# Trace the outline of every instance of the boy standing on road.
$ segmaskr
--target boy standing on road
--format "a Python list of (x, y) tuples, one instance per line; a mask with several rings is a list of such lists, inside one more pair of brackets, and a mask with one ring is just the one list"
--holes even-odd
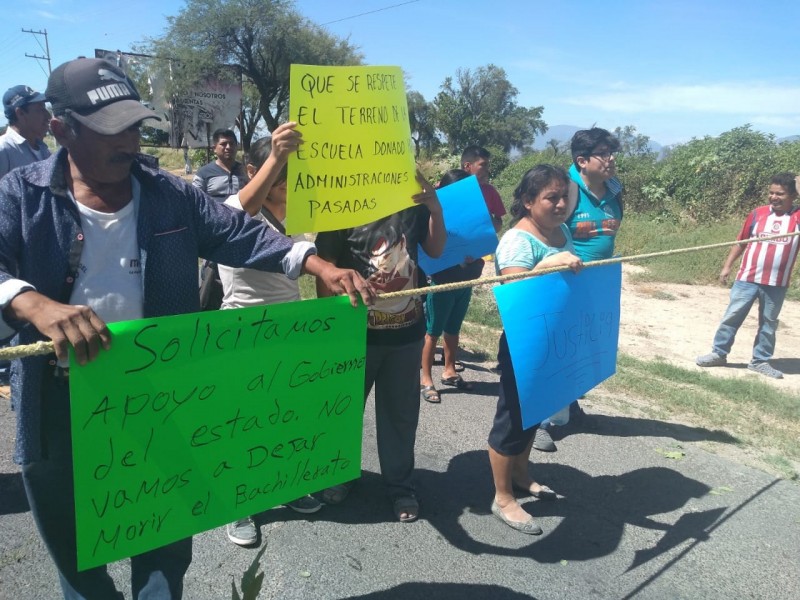
[[(410, 522), (418, 519), (419, 507), (413, 482), (414, 450), (420, 407), (420, 369), (425, 323), (420, 296), (379, 300), (369, 309), (368, 318), (364, 398), (375, 387), (376, 435), (381, 472), (392, 501), (395, 517), (402, 522)], [(421, 246), (430, 257), (440, 257), (446, 241), (446, 231), (440, 203), (432, 186), (418, 173), (417, 179), (423, 190), (413, 197), (416, 205), (363, 226), (317, 234), (316, 243), (320, 257), (336, 265), (356, 269), (380, 294), (418, 288), (417, 248)], [(323, 500), (328, 504), (339, 504), (348, 496), (350, 485), (338, 485), (323, 491)], [(317, 291), (319, 298), (331, 295), (326, 283), (318, 278)]]
[(469, 146), (462, 151), (461, 162), (461, 168), (469, 174), (476, 176), (490, 214), (495, 231), (499, 232), (502, 227), (502, 218), (506, 213), (506, 209), (498, 192), (489, 182), (491, 154), (485, 148), (478, 146)]
[[(616, 137), (604, 128), (593, 127), (589, 129), (577, 131), (571, 141), (571, 151), (573, 162), (569, 170), (571, 204), (576, 207), (566, 222), (573, 240), (575, 253), (584, 262), (611, 258), (614, 253), (615, 238), (623, 216), (623, 188), (616, 176), (616, 160), (620, 145)], [(555, 451), (556, 447), (544, 423), (536, 432), (534, 448), (541, 451)], [(586, 415), (577, 400), (570, 405), (570, 420), (575, 422), (580, 420)]]
[[(794, 236), (732, 246), (719, 276), (720, 283), (726, 284), (732, 267), (741, 255), (745, 254), (730, 293), (730, 303), (714, 338), (712, 352), (696, 358), (696, 365), (703, 367), (724, 366), (738, 330), (744, 321), (757, 298), (759, 305), (759, 324), (748, 369), (769, 377), (779, 379), (783, 377), (783, 373), (769, 364), (774, 351), (776, 330), (780, 313), (800, 246), (800, 238)], [(794, 173), (781, 173), (771, 177), (768, 192), (769, 204), (757, 208), (749, 214), (737, 239), (772, 236), (800, 231), (800, 209), (792, 204), (799, 197)]]
[[(302, 234), (287, 236), (285, 229), (287, 160), (290, 154), (295, 151), (302, 142), (302, 135), (295, 130), (296, 123), (291, 122), (279, 126), (270, 137), (258, 140), (251, 147), (246, 167), (249, 181), (242, 190), (228, 198), (224, 204), (238, 211), (244, 211), (276, 232), (291, 238), (293, 242), (304, 242), (306, 237)], [(298, 281), (280, 273), (270, 273), (248, 268), (236, 268), (219, 265), (219, 273), (224, 292), (221, 309), (230, 309), (297, 301), (301, 300)], [(226, 532), (229, 539), (237, 545), (248, 546), (258, 543), (258, 530), (253, 517), (245, 517), (227, 525)], [(311, 495), (306, 495), (285, 504), (288, 508), (303, 514), (316, 513), (323, 505)]]
[(571, 192), (577, 191), (577, 203), (574, 211), (567, 221), (577, 254), (584, 262), (611, 258), (614, 253), (615, 238), (623, 217), (622, 186), (616, 176), (616, 160), (620, 145), (619, 141), (605, 129), (595, 127), (590, 129), (576, 132), (572, 138), (571, 147), (573, 163), (569, 170), (570, 178), (577, 188), (572, 187)]

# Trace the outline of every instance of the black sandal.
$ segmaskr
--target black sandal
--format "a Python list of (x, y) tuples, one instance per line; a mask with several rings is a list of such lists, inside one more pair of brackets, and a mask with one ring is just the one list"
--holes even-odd
[(443, 377), (441, 380), (442, 385), (451, 386), (463, 391), (470, 391), (473, 389), (473, 385), (465, 380), (459, 375), (454, 376), (446, 378)]
[(421, 386), (420, 389), (421, 399), (427, 402), (432, 403), (440, 403), (441, 401), (439, 393), (433, 385), (428, 386)]

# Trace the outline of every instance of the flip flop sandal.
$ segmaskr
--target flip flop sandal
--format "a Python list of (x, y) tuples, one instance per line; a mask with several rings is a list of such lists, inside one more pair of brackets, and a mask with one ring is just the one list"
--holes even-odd
[(433, 385), (428, 386), (421, 386), (420, 389), (421, 399), (427, 402), (432, 403), (440, 403), (441, 401), (439, 393)]
[(455, 362), (454, 360), (454, 368), (457, 373), (463, 372), (465, 369), (465, 365), (460, 361), (456, 360)]
[(414, 496), (401, 496), (393, 500), (393, 509), (395, 516), (400, 522), (405, 523), (416, 521), (419, 515), (419, 504), (417, 500)]
[(463, 379), (459, 374), (455, 376), (446, 378), (443, 377), (441, 380), (442, 385), (454, 387), (460, 390), (466, 391), (470, 391), (473, 389), (473, 385)]

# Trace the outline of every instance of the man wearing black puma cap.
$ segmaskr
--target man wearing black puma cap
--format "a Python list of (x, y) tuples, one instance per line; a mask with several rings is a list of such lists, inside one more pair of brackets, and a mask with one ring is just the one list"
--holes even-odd
[[(48, 159), (16, 169), (0, 181), (0, 339), (15, 335), (20, 346), (51, 339), (55, 353), (15, 360), (12, 366), (12, 401), (18, 418), (15, 460), (19, 462), (32, 515), (56, 565), (65, 599), (123, 598), (104, 567), (77, 572), (68, 356), (68, 345), (73, 347), (77, 363), (85, 364), (113, 344), (106, 322), (198, 312), (197, 256), (226, 265), (286, 273), (291, 279), (308, 272), (349, 295), (354, 306), (358, 295), (371, 304), (375, 293), (355, 272), (336, 268), (318, 258), (313, 243), (295, 243), (242, 213), (229, 210), (184, 181), (149, 166), (139, 154), (139, 126), (144, 119), (158, 118), (141, 103), (137, 89), (119, 68), (101, 59), (76, 59), (56, 68), (45, 92), (54, 114), (49, 127), (62, 148)], [(173, 599), (182, 597), (184, 575), (191, 561), (191, 538), (131, 558), (132, 598)], [(168, 466), (171, 457), (149, 457)]]

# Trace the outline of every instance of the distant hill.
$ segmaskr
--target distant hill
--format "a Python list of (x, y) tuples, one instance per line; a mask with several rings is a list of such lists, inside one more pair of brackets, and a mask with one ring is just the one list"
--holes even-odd
[[(581, 127), (569, 125), (555, 125), (548, 128), (546, 133), (535, 139), (533, 146), (534, 150), (543, 150), (548, 147), (547, 143), (552, 139), (555, 139), (562, 143), (569, 141), (576, 132), (587, 127)], [(650, 150), (656, 153), (660, 156), (663, 150), (663, 145), (650, 139)]]
[(542, 150), (547, 148), (547, 142), (553, 139), (563, 142), (571, 140), (572, 136), (578, 131), (586, 128), (568, 125), (555, 125), (550, 127), (549, 127), (546, 133), (535, 139), (533, 146), (534, 150)]
[(800, 141), (800, 135), (794, 135), (785, 137), (779, 138), (777, 138), (776, 141), (778, 143), (787, 142), (791, 142)]

